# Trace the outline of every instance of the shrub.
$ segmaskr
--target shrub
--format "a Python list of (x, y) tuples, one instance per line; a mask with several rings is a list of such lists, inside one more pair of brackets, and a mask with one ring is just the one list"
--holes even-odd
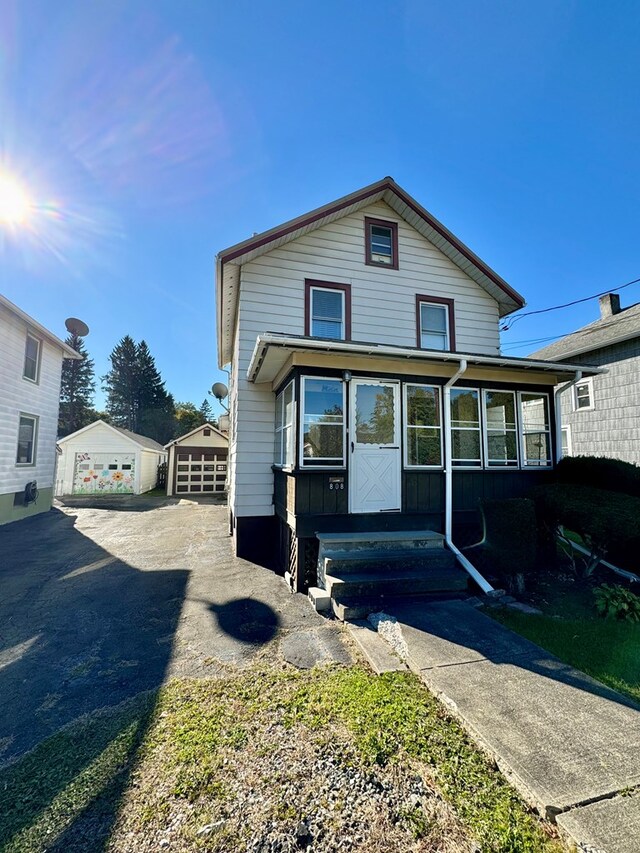
[(621, 585), (611, 586), (604, 584), (594, 590), (595, 604), (598, 613), (603, 617), (614, 618), (621, 621), (640, 622), (640, 597)]
[(629, 495), (640, 498), (640, 466), (616, 459), (590, 456), (577, 456), (575, 457), (564, 457), (558, 464), (556, 470), (557, 482), (592, 487), (596, 485), (599, 488)]
[(580, 485), (556, 484), (537, 488), (534, 493), (540, 520), (551, 530), (558, 531), (562, 527), (579, 534), (590, 552), (582, 574), (585, 578), (591, 575), (600, 561), (611, 551), (628, 552), (630, 546), (640, 535), (640, 498)]

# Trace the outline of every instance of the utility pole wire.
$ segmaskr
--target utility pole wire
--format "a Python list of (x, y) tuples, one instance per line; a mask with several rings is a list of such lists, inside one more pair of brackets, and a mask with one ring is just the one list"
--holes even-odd
[(542, 309), (540, 309), (519, 314), (512, 319), (508, 319), (501, 328), (501, 331), (509, 331), (517, 321), (525, 317), (549, 312), (566, 308), (578, 304), (583, 303), (607, 294), (618, 291), (640, 282), (640, 277), (617, 287), (608, 289), (599, 293), (563, 304)]

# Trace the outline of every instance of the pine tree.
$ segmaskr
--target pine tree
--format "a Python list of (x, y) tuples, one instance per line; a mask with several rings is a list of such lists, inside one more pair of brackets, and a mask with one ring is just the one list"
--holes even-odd
[(137, 431), (164, 444), (173, 438), (175, 429), (175, 403), (172, 395), (167, 392), (147, 343), (143, 340), (137, 345), (136, 354), (139, 386), (138, 397), (138, 427)]
[(176, 404), (175, 417), (176, 415), (176, 433), (174, 437), (178, 437), (184, 435), (204, 423), (206, 419), (202, 415), (193, 403), (187, 402), (180, 402)]
[(140, 374), (138, 359), (138, 349), (132, 337), (127, 334), (114, 348), (110, 355), (111, 369), (102, 379), (104, 389), (107, 395), (106, 404), (106, 410), (114, 425), (120, 426), (135, 432), (139, 431), (139, 422)]
[(198, 411), (202, 419), (202, 423), (210, 422), (213, 426), (217, 426), (217, 420), (214, 416), (212, 406), (205, 397)]
[(94, 361), (89, 357), (82, 338), (75, 334), (69, 334), (65, 342), (83, 357), (79, 359), (64, 359), (62, 368), (58, 430), (59, 437), (63, 437), (89, 424), (94, 420), (92, 405), (95, 388), (94, 369)]

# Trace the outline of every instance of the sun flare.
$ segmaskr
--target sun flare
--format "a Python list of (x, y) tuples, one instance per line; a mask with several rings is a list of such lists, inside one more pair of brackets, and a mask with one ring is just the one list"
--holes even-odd
[(25, 222), (28, 217), (32, 207), (31, 202), (27, 193), (17, 180), (7, 173), (0, 172), (0, 224), (13, 225), (19, 225)]

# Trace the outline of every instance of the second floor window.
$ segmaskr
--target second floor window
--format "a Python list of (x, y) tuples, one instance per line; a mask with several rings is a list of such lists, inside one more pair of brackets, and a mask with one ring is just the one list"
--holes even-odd
[(577, 383), (574, 387), (574, 410), (591, 410), (594, 408), (593, 389), (592, 379), (590, 378)]
[(418, 346), (423, 349), (438, 351), (447, 351), (455, 349), (455, 343), (453, 311), (453, 300), (428, 297), (416, 296), (416, 303)]
[(25, 351), (25, 355), (23, 373), (24, 378), (37, 383), (39, 378), (40, 346), (40, 340), (27, 332)]
[(316, 337), (328, 338), (338, 340), (349, 340), (351, 332), (350, 327), (350, 289), (349, 285), (306, 280), (305, 334)]

